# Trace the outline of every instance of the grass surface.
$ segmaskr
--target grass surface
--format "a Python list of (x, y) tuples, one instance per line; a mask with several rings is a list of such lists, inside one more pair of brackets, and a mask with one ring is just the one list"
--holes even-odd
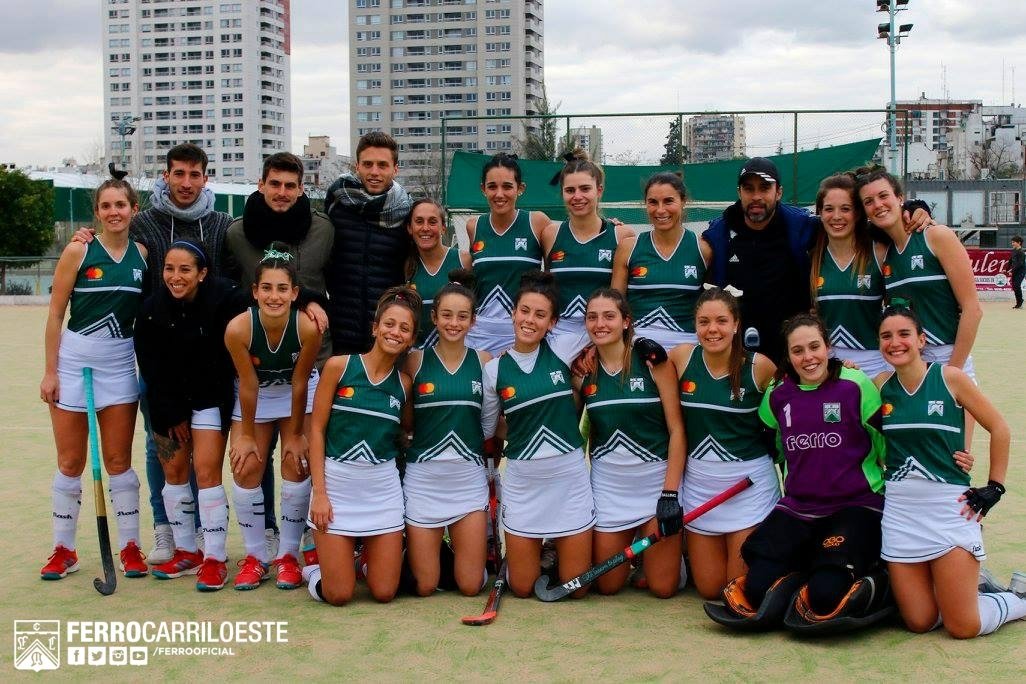
[[(0, 405), (7, 416), (0, 428), (0, 458), (5, 468), (0, 494), (6, 508), (0, 526), (7, 564), (0, 600), (0, 678), (36, 676), (13, 669), (13, 620), (287, 620), (289, 643), (234, 646), (234, 657), (151, 656), (145, 668), (68, 666), (47, 674), (61, 679), (170, 680), (279, 679), (401, 681), (449, 680), (492, 681), (675, 681), (701, 679), (720, 681), (1026, 681), (1026, 623), (1011, 623), (992, 636), (965, 642), (951, 640), (941, 632), (915, 636), (894, 625), (826, 641), (800, 641), (781, 633), (744, 636), (725, 632), (706, 618), (693, 588), (665, 602), (631, 589), (619, 595), (550, 604), (508, 597), (495, 624), (485, 627), (463, 627), (459, 616), (480, 613), (486, 597), (466, 598), (449, 593), (423, 599), (404, 597), (384, 606), (371, 602), (364, 588), (350, 607), (334, 608), (312, 601), (305, 589), (284, 593), (269, 582), (254, 592), (196, 593), (192, 577), (169, 581), (121, 578), (115, 595), (103, 598), (92, 587), (92, 579), (100, 572), (89, 470), (83, 478), (83, 504), (78, 536), (81, 570), (60, 582), (41, 582), (38, 572), (50, 550), (49, 493), (55, 463), (49, 417), (37, 394), (42, 368), (43, 307), (0, 307), (0, 328), (6, 331), (0, 353)], [(995, 511), (985, 533), (990, 568), (1003, 580), (1026, 563), (1022, 521), (1026, 518), (1026, 460), (1022, 459), (1026, 405), (1022, 399), (1021, 342), (1026, 336), (1026, 314), (996, 302), (984, 304), (985, 314), (974, 355), (982, 386), (1012, 425), (1013, 444), (1007, 494)], [(974, 483), (986, 480), (987, 434), (976, 429)], [(242, 558), (240, 538), (232, 516), (228, 555)], [(142, 478), (141, 420), (136, 441), (136, 467)], [(144, 483), (142, 512), (144, 530), (151, 524)]]

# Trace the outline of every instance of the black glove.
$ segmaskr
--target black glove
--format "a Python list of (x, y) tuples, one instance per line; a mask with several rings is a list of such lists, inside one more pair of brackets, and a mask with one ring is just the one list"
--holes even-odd
[(967, 506), (975, 512), (985, 516), (993, 506), (997, 504), (1002, 496), (1005, 492), (1005, 488), (1001, 483), (994, 481), (989, 481), (987, 485), (983, 487), (972, 487), (966, 490), (963, 494)]
[(634, 340), (633, 345), (641, 360), (650, 362), (653, 366), (661, 364), (667, 360), (667, 354), (664, 348), (658, 343), (650, 339), (642, 337), (639, 337)]
[(664, 537), (676, 534), (683, 528), (683, 511), (678, 499), (678, 491), (670, 490), (663, 490), (657, 502), (656, 515), (660, 534)]

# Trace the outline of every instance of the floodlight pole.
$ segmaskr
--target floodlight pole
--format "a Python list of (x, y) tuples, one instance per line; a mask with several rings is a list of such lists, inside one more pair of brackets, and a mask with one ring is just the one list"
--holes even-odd
[(138, 117), (133, 117), (126, 113), (118, 120), (112, 128), (120, 137), (120, 165), (121, 169), (126, 170), (125, 159), (126, 141), (126, 137), (135, 133), (136, 128), (133, 124), (141, 119)]
[(890, 162), (890, 173), (897, 175), (896, 95), (896, 48), (902, 36), (907, 36), (912, 24), (897, 27), (895, 18), (897, 12), (907, 9), (908, 0), (877, 0), (876, 4), (879, 12), (888, 12), (888, 23), (878, 25), (878, 38), (885, 38), (888, 44), (890, 60), (890, 92), (889, 115), (889, 139), (888, 143)]

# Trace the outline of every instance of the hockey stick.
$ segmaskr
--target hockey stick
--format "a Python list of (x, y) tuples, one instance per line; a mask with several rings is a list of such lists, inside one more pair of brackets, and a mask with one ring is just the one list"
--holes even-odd
[(89, 439), (94, 487), (94, 495), (99, 543), (104, 579), (94, 578), (94, 587), (102, 595), (110, 595), (116, 590), (116, 575), (112, 555), (100, 464), (98, 428), (93, 387), (93, 369), (86, 366), (83, 370), (85, 395), (87, 406)]
[(498, 526), (498, 506), (497, 489), (495, 484), (496, 470), (494, 466), (488, 465), (489, 477), (489, 500), (490, 516), (492, 527), (492, 554), (498, 564), (497, 575), (487, 600), (484, 612), (477, 616), (466, 616), (462, 618), (463, 625), (480, 626), (490, 624), (495, 620), (506, 584), (506, 560), (502, 557)]
[[(553, 587), (548, 586), (549, 578), (544, 575), (540, 576), (534, 586), (534, 593), (541, 601), (548, 602), (557, 601), (593, 582), (599, 577), (638, 556), (663, 538), (659, 531), (635, 541), (621, 551), (569, 581)], [(687, 524), (749, 487), (754, 483), (747, 477), (732, 486), (683, 516), (683, 523)]]

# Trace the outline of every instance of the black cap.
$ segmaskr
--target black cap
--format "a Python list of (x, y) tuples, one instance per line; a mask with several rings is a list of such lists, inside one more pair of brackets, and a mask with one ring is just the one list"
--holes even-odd
[(744, 177), (750, 174), (754, 174), (766, 181), (772, 183), (780, 184), (780, 174), (775, 164), (767, 158), (760, 157), (756, 157), (747, 161), (741, 169), (738, 178), (738, 185), (740, 185)]

